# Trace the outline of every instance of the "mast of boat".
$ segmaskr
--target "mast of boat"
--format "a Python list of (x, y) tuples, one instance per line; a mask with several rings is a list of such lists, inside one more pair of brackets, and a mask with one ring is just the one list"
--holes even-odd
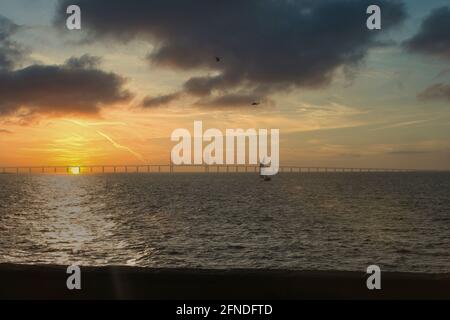
[(264, 181), (269, 181), (271, 180), (270, 176), (263, 173), (263, 168), (269, 167), (268, 166), (265, 162), (265, 158), (261, 161), (260, 162), (259, 169), (259, 173), (260, 177), (264, 179)]
[(261, 160), (259, 164), (259, 174), (262, 179), (264, 176), (262, 169), (265, 167), (264, 160), (265, 158)]

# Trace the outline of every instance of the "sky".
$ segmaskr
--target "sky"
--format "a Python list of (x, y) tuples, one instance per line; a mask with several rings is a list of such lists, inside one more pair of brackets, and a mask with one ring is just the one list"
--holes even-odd
[[(447, 0), (372, 1), (360, 0), (226, 0), (211, 1), (203, 0), (132, 1), (106, 0), (0, 0), (0, 166), (128, 164), (167, 164), (174, 144), (169, 137), (176, 128), (193, 129), (193, 121), (202, 120), (204, 128), (280, 129), (280, 165), (439, 169), (450, 169), (450, 5)], [(82, 16), (82, 30), (68, 30), (66, 8), (72, 4), (80, 5)], [(382, 30), (368, 30), (366, 9), (372, 3), (381, 7)]]

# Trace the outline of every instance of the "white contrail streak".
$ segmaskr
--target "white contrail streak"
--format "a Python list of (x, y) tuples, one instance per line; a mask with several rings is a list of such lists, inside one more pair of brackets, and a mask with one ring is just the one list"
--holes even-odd
[(104, 133), (99, 131), (96, 131), (98, 134), (110, 142), (115, 148), (125, 150), (132, 154), (136, 157), (141, 161), (145, 163), (145, 161), (142, 155), (132, 150), (131, 148), (121, 145), (114, 141), (114, 140)]

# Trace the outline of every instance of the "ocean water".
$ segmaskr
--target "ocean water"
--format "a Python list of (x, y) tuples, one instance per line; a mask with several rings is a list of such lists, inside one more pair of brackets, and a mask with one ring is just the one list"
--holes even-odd
[(256, 174), (234, 173), (224, 174), (117, 174), (68, 176), (60, 175), (0, 175), (0, 262), (35, 264), (131, 265), (155, 267), (226, 268), (264, 268), (318, 270), (364, 270), (370, 264), (376, 264), (387, 271), (450, 272), (450, 173), (327, 173), (279, 174), (270, 182), (263, 182)]

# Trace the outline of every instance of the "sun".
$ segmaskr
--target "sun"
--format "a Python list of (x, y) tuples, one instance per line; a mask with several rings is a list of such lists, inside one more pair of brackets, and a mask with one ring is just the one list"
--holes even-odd
[(81, 172), (80, 167), (69, 167), (68, 171), (69, 173), (70, 174), (75, 175), (79, 175)]

